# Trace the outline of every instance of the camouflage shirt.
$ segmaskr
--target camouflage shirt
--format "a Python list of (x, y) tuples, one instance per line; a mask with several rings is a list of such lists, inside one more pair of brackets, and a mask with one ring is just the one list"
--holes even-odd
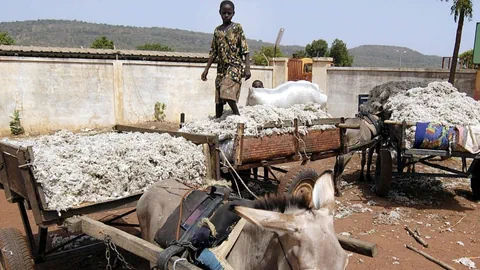
[(216, 57), (218, 62), (217, 69), (217, 77), (225, 78), (223, 77), (228, 76), (233, 80), (240, 83), (242, 77), (244, 77), (243, 56), (248, 53), (249, 53), (245, 35), (240, 24), (236, 23), (233, 23), (225, 29), (221, 26), (219, 26), (215, 29), (213, 39), (211, 44), (210, 57)]

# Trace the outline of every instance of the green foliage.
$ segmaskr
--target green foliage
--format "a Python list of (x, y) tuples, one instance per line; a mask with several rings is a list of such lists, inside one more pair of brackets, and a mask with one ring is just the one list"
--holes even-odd
[[(260, 51), (255, 52), (252, 58), (255, 65), (261, 65), (265, 66), (269, 64), (266, 58), (273, 58), (274, 56), (274, 46), (262, 46), (260, 50)], [(277, 47), (276, 52), (276, 57), (282, 57), (284, 56), (282, 52), (279, 47)]]
[(10, 36), (8, 32), (0, 32), (0, 45), (13, 45), (15, 44), (15, 40)]
[(463, 68), (474, 69), (476, 68), (476, 65), (473, 64), (473, 49), (466, 51), (459, 55), (460, 63), (461, 63)]
[(166, 108), (166, 104), (160, 102), (156, 102), (155, 104), (154, 113), (154, 117), (156, 121), (164, 122), (166, 116), (165, 113)]
[(24, 132), (24, 130), (22, 126), (21, 125), (20, 119), (20, 115), (18, 110), (14, 110), (13, 115), (14, 116), (11, 116), (12, 119), (9, 124), (10, 125), (10, 129), (12, 134), (15, 135), (23, 134)]
[(114, 49), (114, 42), (110, 40), (109, 40), (104, 36), (102, 36), (98, 38), (92, 43), (91, 48), (96, 49)]
[(301, 50), (294, 52), (292, 55), (293, 58), (298, 58), (298, 59), (302, 58), (306, 58), (307, 56), (306, 52), (304, 51), (306, 50)]
[(168, 46), (160, 44), (161, 43), (147, 43), (143, 45), (141, 45), (136, 47), (137, 50), (157, 51), (173, 51), (173, 49)]
[[(467, 18), (471, 21), (473, 14), (473, 4), (472, 0), (452, 0), (451, 13), (454, 17), (454, 20), (456, 23), (459, 17), (463, 12), (465, 18)], [(449, 2), (449, 0), (443, 0), (441, 1)]]
[(324, 57), (327, 55), (328, 49), (328, 44), (325, 40), (321, 39), (319, 40), (313, 40), (312, 43), (307, 45), (305, 50), (308, 57)]
[(343, 67), (352, 66), (353, 62), (353, 56), (350, 55), (347, 48), (346, 44), (342, 41), (338, 39), (335, 39), (330, 50), (330, 57), (333, 57), (335, 66)]

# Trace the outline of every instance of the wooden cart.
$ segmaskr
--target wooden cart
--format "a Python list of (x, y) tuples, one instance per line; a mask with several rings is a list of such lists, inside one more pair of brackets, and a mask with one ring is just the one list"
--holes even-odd
[[(217, 136), (211, 136), (152, 129), (144, 129), (128, 126), (116, 125), (115, 129), (119, 131), (134, 131), (168, 133), (173, 136), (182, 136), (196, 143), (208, 144), (205, 148), (206, 153), (211, 157), (207, 159), (207, 166), (216, 179), (225, 178), (234, 181), (239, 180), (244, 183), (254, 182), (264, 187), (264, 191), (278, 191), (297, 195), (304, 194), (311, 194), (315, 180), (318, 179), (319, 174), (312, 168), (305, 166), (309, 162), (344, 154), (349, 150), (346, 143), (345, 131), (349, 128), (360, 128), (356, 126), (349, 126), (344, 124), (345, 118), (329, 118), (316, 120), (307, 125), (296, 120), (283, 123), (283, 127), (293, 127), (293, 133), (277, 134), (261, 137), (244, 135), (244, 124), (238, 124), (233, 146), (234, 154), (231, 162), (225, 157), (220, 149), (220, 144)], [(301, 134), (300, 128), (305, 127), (317, 126), (320, 125), (331, 125), (336, 127), (331, 129), (321, 130), (309, 130), (307, 134)], [(298, 161), (300, 165), (289, 170), (283, 169), (279, 165)], [(263, 168), (263, 175), (258, 175), (258, 168)], [(243, 189), (242, 183), (237, 183), (240, 189)], [(268, 124), (263, 128), (269, 128)]]
[[(406, 147), (406, 131), (408, 127), (416, 126), (416, 122), (406, 122), (384, 121), (385, 127), (382, 137), (381, 146), (376, 165), (376, 193), (380, 196), (387, 196), (390, 189), (393, 175), (402, 175), (406, 176), (410, 175), (440, 177), (468, 178), (471, 177), (471, 187), (475, 199), (480, 199), (480, 155), (457, 151), (454, 147), (450, 150), (415, 149)], [(438, 157), (454, 157), (461, 158), (462, 162), (462, 169), (458, 170), (438, 164), (432, 163), (431, 160)], [(443, 171), (442, 173), (426, 173), (416, 172), (415, 167), (418, 163)], [(393, 173), (392, 152), (396, 152), (396, 164), (397, 170)], [(405, 172), (406, 167), (411, 167), (411, 170)]]
[[(31, 166), (34, 161), (33, 148), (10, 145), (2, 142), (0, 146), (0, 188), (4, 190), (8, 201), (17, 204), (23, 222), (26, 238), (17, 230), (9, 228), (0, 230), (0, 250), (7, 248), (11, 253), (0, 252), (0, 265), (7, 269), (11, 266), (15, 269), (33, 269), (34, 265), (58, 257), (57, 250), (75, 240), (80, 236), (47, 251), (47, 236), (49, 227), (66, 223), (71, 230), (82, 232), (102, 241), (108, 234), (118, 246), (150, 261), (155, 262), (157, 254), (162, 250), (157, 246), (116, 228), (115, 221), (127, 215), (132, 214), (134, 209), (102, 223), (88, 218), (84, 215), (110, 210), (135, 206), (142, 193), (100, 203), (86, 204), (63, 211), (60, 216), (57, 211), (48, 208), (42, 186), (35, 178)], [(319, 130), (311, 131), (306, 135), (301, 135), (298, 131), (298, 122), (294, 123), (294, 134), (274, 135), (270, 137), (256, 138), (243, 135), (243, 127), (239, 125), (235, 143), (236, 150), (234, 163), (229, 166), (220, 160), (218, 137), (214, 136), (148, 129), (119, 125), (113, 128), (118, 132), (144, 132), (167, 133), (176, 137), (182, 137), (198, 145), (203, 145), (207, 166), (207, 178), (218, 179), (233, 171), (243, 174), (248, 171), (248, 178), (244, 181), (250, 180), (250, 169), (262, 167), (266, 170), (262, 180), (268, 180), (268, 171), (281, 189), (290, 192), (308, 192), (313, 188), (316, 172), (302, 166), (289, 172), (273, 165), (301, 160), (303, 165), (310, 161), (329, 157), (344, 153), (346, 148), (344, 135), (346, 126), (342, 126), (343, 119), (326, 119), (313, 124), (334, 124), (336, 128), (323, 131)], [(26, 210), (31, 210), (38, 228), (38, 241), (34, 236)], [(341, 241), (349, 248), (357, 250), (362, 245), (345, 239)], [(183, 261), (177, 264), (177, 269), (198, 269)], [(286, 173), (283, 178), (278, 179), (273, 171)], [(371, 257), (376, 250), (371, 245), (367, 251)], [(68, 252), (76, 252), (79, 250), (72, 250)]]

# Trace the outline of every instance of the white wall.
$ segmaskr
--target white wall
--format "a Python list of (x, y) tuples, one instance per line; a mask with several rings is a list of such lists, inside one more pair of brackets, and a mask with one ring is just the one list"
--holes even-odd
[[(205, 64), (112, 60), (63, 59), (16, 57), (0, 57), (0, 135), (6, 135), (10, 133), (9, 125), (10, 117), (15, 109), (20, 111), (22, 125), (27, 132), (42, 133), (60, 129), (78, 130), (84, 128), (106, 127), (116, 124), (131, 124), (153, 120), (155, 102), (161, 102), (167, 104), (166, 117), (168, 121), (178, 122), (180, 113), (185, 112), (187, 120), (206, 117), (214, 114), (214, 84), (216, 73), (216, 67), (211, 68), (207, 82), (200, 81), (200, 76), (204, 69)], [(240, 106), (245, 104), (248, 88), (255, 79), (261, 79), (266, 87), (272, 87), (273, 67), (254, 67), (252, 69), (252, 78), (242, 84)]]

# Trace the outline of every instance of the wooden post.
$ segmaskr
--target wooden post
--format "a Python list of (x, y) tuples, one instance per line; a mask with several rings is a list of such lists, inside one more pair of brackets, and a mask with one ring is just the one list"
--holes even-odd
[[(158, 255), (163, 249), (154, 244), (113, 227), (92, 219), (85, 216), (75, 217), (67, 219), (63, 224), (72, 232), (81, 232), (104, 242), (105, 237), (107, 236), (111, 237), (113, 243), (117, 246), (153, 263), (157, 262)], [(176, 265), (176, 269), (189, 270), (199, 270), (201, 269), (185, 261), (178, 261)], [(169, 269), (173, 264), (178, 257), (174, 257), (169, 260)]]
[(185, 113), (181, 113), (180, 116), (180, 128), (184, 128), (183, 127), (185, 123)]
[(235, 139), (234, 147), (235, 151), (235, 167), (242, 164), (242, 157), (243, 141), (244, 127), (244, 123), (238, 123), (237, 128), (237, 133)]
[(354, 252), (360, 254), (372, 257), (376, 257), (378, 252), (377, 250), (377, 246), (375, 243), (371, 243), (364, 241), (348, 237), (347, 237), (337, 234), (337, 239), (338, 237), (339, 242), (343, 249)]
[(299, 160), (302, 160), (302, 156), (300, 152), (300, 144), (299, 139), (300, 137), (298, 129), (298, 120), (296, 117), (294, 120), (294, 133), (295, 139), (294, 143), (295, 147), (295, 153), (298, 153), (299, 155)]

